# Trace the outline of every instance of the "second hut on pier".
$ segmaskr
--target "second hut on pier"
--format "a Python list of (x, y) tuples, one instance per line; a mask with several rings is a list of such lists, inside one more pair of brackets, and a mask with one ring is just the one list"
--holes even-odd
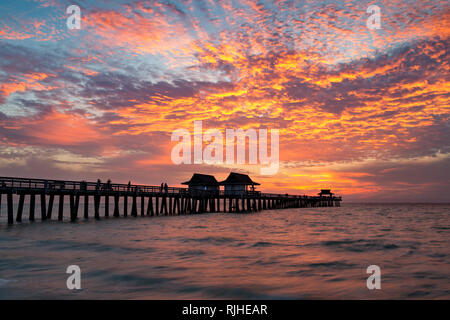
[(226, 180), (220, 182), (219, 184), (224, 186), (224, 195), (242, 195), (249, 191), (255, 192), (255, 186), (260, 184), (252, 180), (248, 175), (239, 173), (231, 172)]
[(332, 197), (334, 195), (331, 191), (330, 189), (321, 189), (321, 192), (317, 194), (321, 197), (328, 196), (328, 197)]
[(219, 184), (215, 177), (211, 175), (202, 174), (196, 173), (194, 173), (190, 180), (182, 183), (180, 184), (187, 185), (188, 185), (188, 189), (191, 193), (200, 192), (207, 192), (205, 191), (214, 192), (219, 192)]

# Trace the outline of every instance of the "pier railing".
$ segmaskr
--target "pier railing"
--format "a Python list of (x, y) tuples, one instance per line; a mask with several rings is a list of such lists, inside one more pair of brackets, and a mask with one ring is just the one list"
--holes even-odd
[(121, 184), (105, 182), (95, 182), (77, 181), (63, 180), (22, 178), (0, 177), (0, 188), (38, 190), (53, 191), (102, 191), (125, 192), (156, 193), (181, 194), (188, 192), (188, 188), (169, 187), (165, 188), (160, 186), (154, 186), (130, 184)]
[[(15, 177), (0, 177), (0, 188), (21, 191), (29, 190), (38, 192), (40, 191), (49, 192), (53, 191), (68, 192), (78, 191), (82, 192), (97, 191), (106, 192), (153, 193), (161, 193), (173, 195), (215, 196), (243, 196), (274, 198), (287, 198), (292, 199), (305, 198), (315, 198), (320, 199), (320, 196), (295, 195), (287, 194), (265, 193), (258, 191), (247, 191), (243, 192), (239, 191), (211, 190), (191, 190), (181, 187), (171, 187), (143, 185), (131, 184), (122, 184), (107, 182), (93, 182), (49, 179), (19, 178)], [(337, 199), (342, 199), (339, 197), (333, 197)]]

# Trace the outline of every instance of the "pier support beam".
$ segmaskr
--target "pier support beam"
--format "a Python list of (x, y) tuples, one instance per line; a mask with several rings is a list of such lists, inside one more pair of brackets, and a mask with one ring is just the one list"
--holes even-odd
[(136, 217), (137, 217), (137, 199), (136, 195), (133, 195), (132, 198), (132, 207), (131, 216)]
[(109, 217), (109, 195), (105, 195), (104, 208), (105, 212), (104, 210), (104, 215), (105, 217)]
[(177, 203), (178, 211), (178, 215), (181, 215), (182, 213), (182, 202), (183, 202), (181, 197), (177, 197)]
[(99, 210), (100, 204), (101, 196), (97, 194), (95, 194), (94, 197), (94, 216), (96, 220), (100, 219), (100, 214)]
[(78, 212), (80, 199), (80, 195), (78, 194), (77, 194), (75, 196), (75, 205), (74, 209), (75, 219), (78, 219)]
[(165, 196), (164, 195), (161, 199), (161, 206), (160, 210), (161, 209), (160, 213), (167, 216), (168, 215), (167, 204), (167, 197)]
[(63, 220), (64, 201), (64, 195), (62, 194), (59, 195), (58, 212), (58, 220), (61, 221)]
[(49, 219), (50, 221), (52, 214), (54, 199), (54, 194), (50, 194), (49, 198), (49, 202), (47, 210), (47, 219)]
[(163, 199), (164, 211), (164, 215), (166, 215), (167, 217), (168, 213), (167, 202), (167, 198), (165, 195)]
[(18, 212), (17, 210), (16, 222), (22, 222), (22, 216), (24, 204), (25, 196), (25, 194), (20, 194), (19, 199)]
[(74, 211), (75, 202), (74, 198), (74, 194), (70, 194), (69, 198), (70, 202), (70, 214), (71, 220), (73, 223), (76, 219)]
[(41, 193), (40, 195), (41, 211), (41, 220), (46, 220), (46, 213), (47, 215), (46, 208), (46, 197), (45, 193)]
[(13, 196), (12, 192), (8, 192), (7, 195), (7, 204), (8, 220), (8, 224), (13, 224), (14, 220), (13, 213)]
[(113, 215), (114, 217), (118, 217), (120, 216), (119, 209), (119, 202), (120, 198), (119, 195), (114, 195), (114, 211)]
[(90, 195), (86, 194), (84, 196), (84, 219), (88, 219), (89, 217), (89, 196)]
[(178, 214), (184, 214), (184, 201), (185, 203), (184, 198), (182, 194), (179, 199), (180, 201), (180, 213)]
[(148, 200), (147, 213), (147, 215), (154, 216), (153, 203), (153, 198), (150, 196)]
[(124, 195), (124, 211), (123, 216), (126, 217), (128, 216), (128, 196), (126, 195)]
[(175, 215), (177, 210), (177, 197), (174, 196), (173, 199), (173, 215)]
[(197, 208), (197, 198), (195, 198), (193, 197), (191, 201), (191, 214), (196, 214)]
[(30, 200), (29, 217), (29, 221), (35, 221), (35, 195), (36, 194), (32, 193), (30, 195)]
[(190, 197), (186, 197), (186, 203), (185, 210), (186, 214), (191, 214), (192, 210), (192, 202), (191, 204), (192, 198)]

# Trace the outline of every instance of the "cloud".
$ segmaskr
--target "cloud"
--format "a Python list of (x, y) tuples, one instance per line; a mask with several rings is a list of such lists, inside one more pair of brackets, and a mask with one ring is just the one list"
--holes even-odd
[[(157, 2), (126, 1), (121, 4), (103, 3), (94, 7), (83, 7), (83, 29), (76, 32), (65, 30), (63, 17), (55, 15), (55, 8), (34, 3), (39, 9), (0, 26), (0, 129), (1, 139), (0, 170), (17, 174), (31, 174), (41, 166), (46, 174), (63, 177), (65, 172), (75, 178), (88, 172), (117, 180), (142, 179), (142, 183), (158, 183), (161, 178), (177, 184), (180, 175), (187, 179), (192, 171), (227, 172), (229, 167), (175, 166), (170, 163), (170, 134), (174, 129), (185, 128), (191, 131), (195, 120), (203, 120), (204, 129), (251, 128), (280, 129), (281, 172), (275, 177), (257, 177), (269, 191), (312, 192), (326, 183), (354, 199), (363, 199), (365, 194), (378, 199), (445, 199), (432, 194), (449, 182), (432, 168), (448, 169), (448, 156), (450, 152), (448, 48), (450, 44), (448, 4), (427, 0), (417, 5), (402, 1), (381, 1), (383, 29), (375, 31), (365, 28), (367, 1), (339, 1), (334, 3), (311, 1), (240, 2), (187, 1)], [(429, 157), (439, 157), (439, 162), (420, 163)]]

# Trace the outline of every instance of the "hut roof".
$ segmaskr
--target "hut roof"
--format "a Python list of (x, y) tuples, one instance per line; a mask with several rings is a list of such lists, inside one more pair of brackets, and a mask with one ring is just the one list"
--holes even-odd
[(231, 172), (227, 178), (226, 180), (220, 182), (219, 184), (222, 185), (260, 185), (259, 183), (252, 181), (252, 180), (248, 175)]
[(217, 186), (219, 185), (217, 180), (213, 177), (215, 176), (196, 173), (194, 173), (190, 180), (182, 183), (184, 185), (202, 185), (213, 186)]

